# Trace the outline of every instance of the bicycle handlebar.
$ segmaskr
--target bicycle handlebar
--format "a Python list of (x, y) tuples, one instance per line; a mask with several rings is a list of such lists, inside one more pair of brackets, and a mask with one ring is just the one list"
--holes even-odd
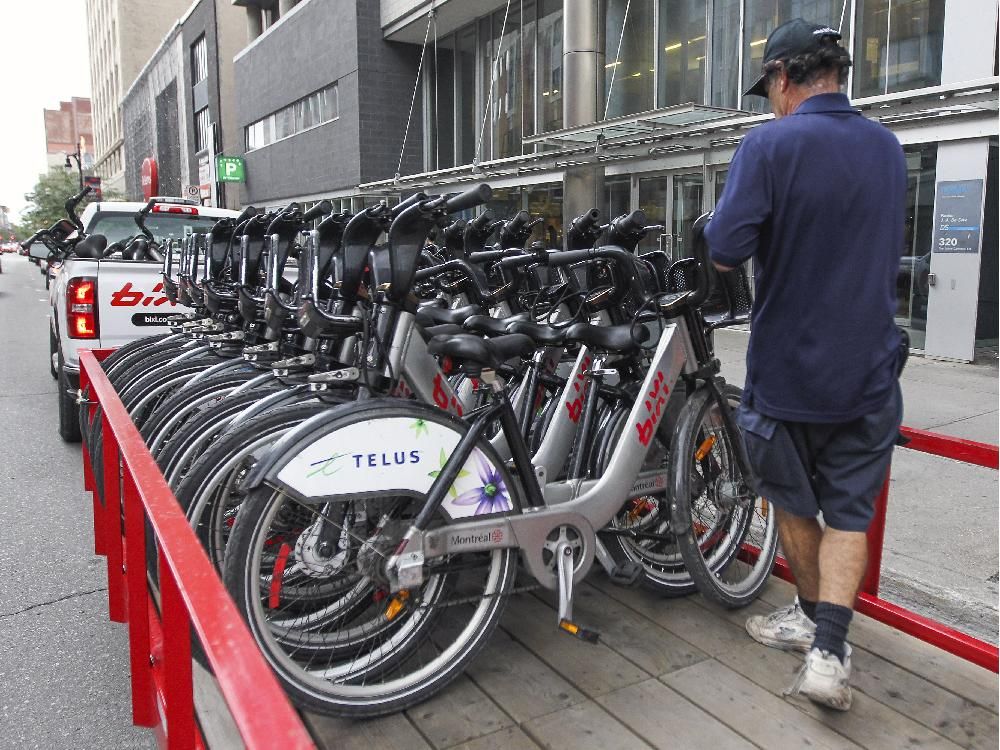
[(442, 209), (447, 213), (454, 213), (482, 205), (489, 201), (492, 197), (492, 188), (485, 182), (477, 186), (456, 195), (444, 196), (431, 202), (428, 208), (435, 209)]
[(332, 203), (328, 200), (323, 200), (301, 215), (301, 219), (303, 223), (307, 223), (332, 212)]
[(39, 230), (30, 237), (20, 243), (20, 247), (25, 250), (28, 250), (32, 244), (40, 239), (45, 230)]
[(258, 210), (253, 206), (248, 206), (233, 220), (234, 226), (241, 224), (250, 218), (258, 214)]
[(647, 218), (645, 213), (642, 209), (638, 209), (612, 223), (619, 232), (630, 234), (641, 233), (645, 232)]
[(67, 199), (64, 205), (64, 208), (70, 220), (78, 230), (82, 231), (83, 226), (75, 212), (77, 206), (93, 189), (89, 186), (85, 186), (76, 194)]
[(422, 192), (417, 192), (403, 200), (391, 209), (390, 214), (393, 219), (411, 206), (425, 201), (429, 199), (428, 195)]

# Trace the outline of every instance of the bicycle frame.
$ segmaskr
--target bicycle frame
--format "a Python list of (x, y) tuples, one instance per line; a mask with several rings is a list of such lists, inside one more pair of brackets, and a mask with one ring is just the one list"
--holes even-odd
[[(698, 360), (683, 317), (664, 327), (637, 400), (630, 409), (626, 428), (617, 441), (608, 470), (598, 479), (541, 483), (534, 472), (519, 471), (526, 505), (519, 514), (453, 523), (437, 529), (427, 530), (455, 479), (480, 437), (483, 426), (499, 414), (506, 433), (516, 425), (513, 409), (505, 399), (477, 419), (455, 449), (428, 492), (426, 504), (386, 567), (396, 573), (399, 587), (421, 584), (425, 560), (450, 554), (520, 547), (527, 570), (544, 586), (555, 589), (560, 583), (552, 564), (544, 559), (546, 539), (561, 526), (574, 527), (582, 541), (582, 552), (573, 572), (573, 581), (581, 580), (588, 572), (596, 553), (596, 530), (605, 526), (628, 498), (646, 494), (657, 481), (666, 483), (661, 471), (641, 472), (658, 425), (663, 417), (669, 393)], [(534, 465), (514, 447), (515, 467)], [(573, 391), (571, 380), (563, 394), (567, 417), (576, 411), (564, 397)], [(549, 453), (555, 461), (556, 448), (553, 443)], [(577, 364), (581, 366), (586, 355), (582, 352)]]

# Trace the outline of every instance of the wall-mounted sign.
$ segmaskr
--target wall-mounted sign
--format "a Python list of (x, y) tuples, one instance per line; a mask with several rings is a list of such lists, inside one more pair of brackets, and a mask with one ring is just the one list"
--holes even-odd
[(201, 196), (201, 189), (200, 185), (185, 185), (183, 188), (183, 197), (196, 200), (200, 200)]
[(240, 157), (229, 157), (220, 155), (216, 157), (216, 168), (217, 180), (220, 182), (236, 182), (240, 183), (245, 182), (245, 165), (244, 160)]
[(97, 176), (84, 176), (84, 185), (90, 187), (93, 191), (94, 200), (101, 201), (102, 199), (102, 184), (101, 177)]
[(159, 194), (157, 161), (151, 157), (147, 157), (142, 163), (141, 167), (140, 180), (143, 197), (147, 201), (154, 195)]
[(211, 189), (212, 177), (211, 162), (206, 153), (199, 157), (199, 180), (200, 196), (203, 201), (211, 199)]
[(936, 206), (933, 245), (932, 250), (936, 253), (978, 253), (980, 249), (982, 213), (983, 180), (941, 181), (937, 183)]

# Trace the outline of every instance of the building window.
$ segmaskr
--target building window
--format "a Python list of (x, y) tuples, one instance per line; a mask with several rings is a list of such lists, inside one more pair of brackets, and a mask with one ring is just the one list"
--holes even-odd
[(664, 107), (687, 103), (703, 104), (704, 100), (707, 42), (705, 3), (691, 0), (659, 0), (657, 53), (659, 57), (657, 107)]
[(335, 83), (294, 102), (271, 114), (245, 127), (245, 139), (247, 151), (264, 147), (278, 140), (290, 137), (300, 132), (336, 119), (339, 115), (338, 89)]
[(210, 113), (208, 107), (204, 107), (195, 114), (195, 148), (196, 152), (208, 149), (211, 137), (211, 132)]
[(939, 85), (941, 78), (941, 61), (945, 5), (944, 0), (859, 0), (854, 57), (854, 95), (859, 97), (887, 94), (910, 89)]
[(196, 85), (207, 78), (208, 64), (207, 48), (206, 37), (203, 35), (196, 40), (191, 49), (192, 85)]
[(739, 69), (741, 11), (742, 0), (714, 0), (711, 16), (712, 20), (711, 31), (712, 35), (711, 100), (712, 106), (737, 107), (740, 98), (739, 84), (740, 80)]
[(649, 2), (631, 3), (627, 0), (607, 0), (605, 35), (605, 76), (604, 87), (605, 109), (608, 118), (651, 110), (654, 105), (654, 73), (653, 44), (654, 22), (653, 4)]
[(476, 28), (472, 26), (462, 30), (456, 35), (456, 81), (455, 86), (458, 142), (456, 151), (460, 164), (472, 164), (475, 158), (477, 137), (476, 66)]
[(495, 72), (492, 91), (491, 116), (493, 149), (491, 157), (495, 159), (518, 155), (521, 151), (521, 120), (523, 111), (521, 97), (521, 49), (520, 14), (518, 9), (511, 8), (504, 25), (504, 10), (493, 14), (492, 39), (486, 47), (487, 61), (491, 68), (488, 72), (487, 85)]
[[(844, 41), (850, 38), (850, 14), (845, 11), (850, 0), (746, 0), (745, 9), (743, 48), (744, 65), (740, 94), (761, 74), (764, 49), (767, 37), (774, 28), (796, 17), (801, 17), (815, 23), (824, 24), (841, 31)], [(760, 97), (742, 97), (741, 108), (756, 112), (770, 112), (769, 103)], [(841, 17), (845, 24), (841, 30)]]
[(455, 72), (454, 68), (455, 52), (454, 47), (455, 37), (450, 35), (438, 41), (436, 50), (428, 50), (423, 69), (424, 121), (424, 169), (430, 171), (454, 166), (455, 150), (454, 128), (455, 122)]
[(561, 0), (540, 0), (537, 36), (537, 91), (538, 133), (546, 132), (563, 128), (562, 95), (563, 15)]

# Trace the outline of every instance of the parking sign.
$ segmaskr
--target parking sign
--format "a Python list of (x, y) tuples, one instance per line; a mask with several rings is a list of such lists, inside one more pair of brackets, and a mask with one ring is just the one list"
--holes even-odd
[(244, 160), (239, 157), (229, 157), (220, 155), (216, 157), (216, 168), (217, 180), (220, 182), (236, 182), (240, 183), (245, 182), (245, 167)]

